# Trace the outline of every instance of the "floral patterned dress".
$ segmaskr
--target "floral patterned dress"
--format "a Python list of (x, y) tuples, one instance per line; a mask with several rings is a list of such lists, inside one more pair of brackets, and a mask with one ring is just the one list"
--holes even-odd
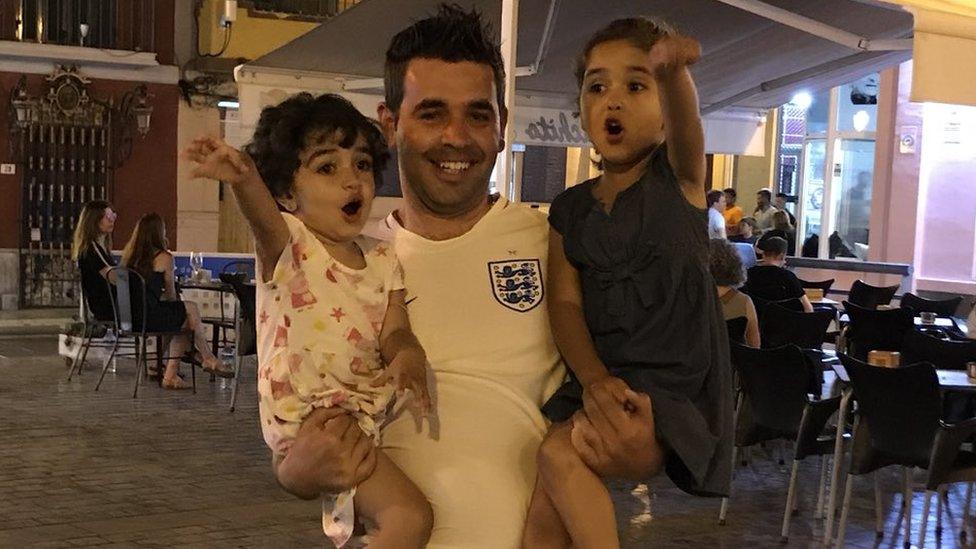
[[(257, 290), (259, 376), (258, 383), (260, 421), (264, 439), (275, 455), (284, 456), (288, 451), (303, 420), (316, 408), (341, 407), (354, 415), (363, 431), (378, 441), (379, 430), (394, 394), (393, 386), (370, 387), (370, 383), (384, 366), (379, 353), (379, 339), (391, 291), (403, 289), (402, 272), (391, 247), (387, 243), (369, 238), (356, 239), (366, 259), (366, 267), (360, 270), (349, 268), (335, 260), (299, 219), (283, 213), (291, 237), (276, 265), (271, 279), (259, 284)], [(323, 500), (323, 530), (339, 548), (349, 540), (354, 526), (353, 490)]]

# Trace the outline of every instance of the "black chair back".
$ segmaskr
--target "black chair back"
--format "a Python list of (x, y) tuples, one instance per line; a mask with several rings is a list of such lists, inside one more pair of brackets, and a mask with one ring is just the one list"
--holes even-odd
[(787, 346), (774, 349), (756, 349), (733, 343), (731, 347), (732, 361), (738, 371), (744, 396), (743, 409), (738, 416), (739, 420), (736, 427), (736, 445), (741, 447), (779, 438), (794, 439), (798, 431), (801, 418), (807, 402), (810, 368), (801, 350), (795, 346)]
[(901, 351), (905, 335), (914, 329), (914, 313), (911, 309), (901, 308), (886, 310), (867, 309), (846, 301), (843, 306), (850, 319), (847, 335), (849, 342), (848, 353), (858, 360), (866, 360), (868, 353), (873, 350)]
[[(122, 266), (117, 266), (110, 269), (106, 277), (106, 284), (112, 284), (109, 280), (114, 272), (115, 290), (113, 302), (112, 301), (114, 319), (117, 329), (125, 333), (131, 333), (145, 324), (144, 318), (146, 309), (145, 294), (142, 290), (145, 286), (143, 278), (136, 272)], [(141, 300), (141, 306), (142, 316), (140, 326), (133, 320), (132, 297)], [(138, 287), (133, 288), (133, 280)]]
[(927, 312), (931, 312), (941, 317), (950, 317), (954, 316), (962, 301), (962, 297), (957, 297), (945, 300), (931, 300), (920, 297), (912, 293), (905, 293), (900, 301), (900, 306), (912, 309), (916, 313)]
[(903, 363), (927, 362), (933, 364), (937, 369), (966, 370), (966, 363), (976, 361), (976, 340), (964, 341), (956, 341), (939, 338), (913, 330), (906, 334), (901, 352)]
[(727, 330), (730, 341), (742, 344), (745, 344), (745, 333), (748, 322), (748, 318), (744, 317), (738, 317), (726, 320)]
[(774, 300), (769, 300), (749, 294), (754, 304), (756, 310), (758, 323), (762, 326), (763, 318), (766, 309), (771, 305), (775, 305), (788, 310), (802, 312), (803, 308), (802, 302), (797, 298), (776, 301)]
[(888, 368), (871, 366), (844, 354), (839, 354), (850, 380), (860, 416), (859, 430), (866, 424), (869, 437), (859, 434), (856, 438), (852, 455), (852, 473), (862, 474), (886, 465), (894, 464), (924, 467), (928, 465), (933, 441), (941, 416), (941, 395), (937, 373), (931, 364), (923, 363), (897, 368)]
[(881, 305), (888, 305), (893, 298), (899, 287), (900, 286), (879, 287), (868, 284), (858, 280), (853, 283), (849, 293), (848, 301), (864, 308), (871, 309), (875, 309)]
[(243, 274), (248, 275), (247, 281), (255, 277), (255, 265), (252, 261), (238, 260), (240, 261), (235, 261), (225, 264), (221, 271), (222, 274)]
[(789, 310), (776, 304), (771, 304), (766, 307), (760, 327), (761, 340), (764, 348), (772, 348), (787, 345), (795, 345), (803, 349), (821, 349), (828, 328), (835, 315), (830, 311), (821, 310), (808, 313)]
[(256, 286), (247, 282), (240, 276), (221, 274), (221, 280), (231, 285), (238, 302), (240, 316), (236, 329), (236, 336), (235, 353), (239, 356), (246, 356), (256, 354), (257, 350), (256, 331)]
[(830, 279), (822, 281), (806, 281), (802, 279), (798, 279), (800, 283), (802, 288), (819, 289), (823, 290), (825, 297), (832, 287), (836, 279)]

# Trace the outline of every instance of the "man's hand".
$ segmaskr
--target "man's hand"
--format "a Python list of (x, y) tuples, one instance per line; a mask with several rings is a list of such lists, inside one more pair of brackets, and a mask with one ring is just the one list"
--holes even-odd
[(654, 420), (650, 398), (645, 394), (634, 393), (620, 378), (609, 377), (588, 386), (584, 392), (584, 410), (574, 415), (571, 437), (574, 446), (583, 460), (593, 471), (602, 476), (641, 480), (657, 474), (663, 463), (663, 452), (655, 437)]
[(186, 147), (181, 154), (183, 158), (197, 164), (191, 171), (191, 175), (195, 178), (206, 178), (215, 179), (232, 184), (239, 183), (256, 174), (256, 168), (248, 155), (232, 147), (219, 138), (205, 136), (194, 139), (190, 146)]
[(376, 450), (372, 439), (364, 434), (355, 420), (347, 411), (337, 408), (321, 408), (315, 410), (304, 420), (294, 441), (287, 454), (275, 468), (278, 481), (285, 490), (303, 499), (314, 499), (325, 493), (339, 493), (353, 488), (372, 474), (376, 464)]
[(397, 391), (398, 396), (403, 394), (406, 390), (410, 390), (414, 396), (414, 405), (419, 417), (425, 417), (429, 414), (431, 406), (431, 400), (427, 384), (427, 362), (425, 354), (421, 351), (415, 351), (411, 349), (403, 349), (395, 355), (387, 368), (376, 378), (372, 381), (371, 386), (378, 387), (387, 384), (393, 384)]

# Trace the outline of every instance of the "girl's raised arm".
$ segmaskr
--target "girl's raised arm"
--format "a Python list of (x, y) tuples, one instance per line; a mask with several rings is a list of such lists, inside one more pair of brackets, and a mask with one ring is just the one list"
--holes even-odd
[(661, 91), (661, 103), (663, 112), (669, 163), (674, 171), (686, 198), (693, 206), (706, 208), (704, 181), (706, 172), (703, 129), (696, 88), (687, 67), (697, 61), (700, 56), (700, 47), (697, 41), (684, 36), (669, 36), (654, 45), (651, 51), (652, 64), (656, 67), (656, 75)]
[(248, 155), (232, 147), (220, 139), (212, 137), (198, 137), (183, 153), (184, 158), (198, 163), (191, 173), (194, 177), (212, 178), (229, 183), (236, 199), (255, 239), (256, 254), (260, 263), (262, 281), (267, 281), (272, 277), (276, 263), (289, 239), (288, 227), (277, 207), (277, 203), (264, 183), (253, 162)]

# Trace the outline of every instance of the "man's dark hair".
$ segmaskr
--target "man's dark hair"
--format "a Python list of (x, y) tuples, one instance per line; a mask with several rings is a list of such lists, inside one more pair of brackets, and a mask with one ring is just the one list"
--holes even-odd
[(376, 122), (360, 113), (347, 99), (334, 94), (323, 94), (315, 97), (308, 93), (300, 93), (289, 98), (277, 105), (268, 107), (262, 110), (252, 141), (246, 145), (245, 150), (253, 159), (260, 175), (274, 198), (282, 197), (292, 190), (295, 175), (301, 164), (300, 155), (314, 139), (327, 138), (338, 134), (340, 148), (351, 148), (359, 136), (363, 136), (372, 159), (372, 169), (376, 186), (382, 185), (381, 174), (390, 156), (388, 147)]
[(494, 40), (492, 29), (477, 10), (467, 11), (456, 4), (441, 4), (436, 15), (418, 21), (394, 36), (386, 53), (384, 80), (386, 106), (394, 113), (398, 113), (403, 99), (405, 74), (410, 61), (417, 58), (442, 60), (452, 64), (465, 61), (488, 65), (493, 71), (497, 102), (500, 110), (504, 109), (505, 84), (505, 70), (498, 43)]
[(709, 243), (709, 268), (716, 285), (720, 286), (737, 287), (744, 281), (745, 275), (741, 258), (735, 248), (726, 239), (711, 239)]
[(771, 200), (772, 196), (772, 194), (770, 190), (766, 189), (760, 189), (757, 193), (757, 195), (764, 195), (767, 200)]
[(775, 237), (768, 238), (758, 244), (758, 248), (766, 255), (777, 257), (782, 256), (786, 254), (788, 244), (786, 240), (777, 236)]
[(707, 203), (707, 207), (712, 207), (716, 203), (724, 196), (724, 192), (720, 190), (712, 190), (708, 192), (706, 197)]
[(722, 191), (729, 196), (734, 199), (737, 198), (737, 193), (735, 189), (731, 187), (727, 188)]

